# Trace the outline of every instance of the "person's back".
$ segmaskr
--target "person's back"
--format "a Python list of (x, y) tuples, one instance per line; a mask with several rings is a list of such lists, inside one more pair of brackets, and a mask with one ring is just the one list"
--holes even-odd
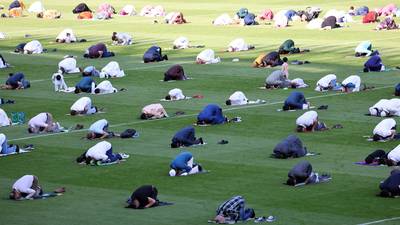
[(143, 60), (145, 63), (158, 61), (162, 61), (162, 51), (160, 47), (156, 46), (152, 46), (145, 52), (143, 56)]
[(91, 99), (88, 97), (82, 97), (76, 101), (71, 107), (70, 109), (78, 112), (82, 112), (83, 111), (90, 106), (91, 106)]
[(189, 173), (192, 168), (191, 167), (187, 165), (188, 161), (192, 159), (193, 157), (192, 153), (184, 151), (182, 152), (176, 156), (176, 158), (171, 162), (170, 167), (177, 170), (183, 171)]
[(101, 141), (89, 149), (88, 150), (86, 153), (86, 157), (88, 157), (92, 158), (96, 160), (100, 160), (104, 161), (108, 159), (106, 152), (111, 149), (112, 146), (111, 143), (110, 143), (106, 141)]
[(378, 14), (374, 11), (370, 11), (372, 12), (367, 12), (369, 13), (365, 14), (362, 20), (363, 23), (372, 23), (377, 22)]
[(321, 28), (328, 28), (333, 29), (337, 27), (337, 20), (335, 16), (330, 16), (326, 18), (325, 19), (322, 23), (321, 26)]
[(381, 183), (380, 183), (379, 187), (381, 190), (381, 196), (384, 197), (392, 197), (399, 196), (400, 194), (400, 172), (392, 172), (392, 173), (386, 180)]
[(257, 17), (252, 13), (248, 13), (244, 18), (244, 24), (247, 25), (256, 25), (255, 17)]
[(288, 176), (290, 178), (296, 181), (296, 184), (304, 182), (309, 178), (312, 173), (312, 168), (311, 164), (307, 161), (302, 161), (297, 164), (289, 171)]
[(10, 85), (12, 88), (13, 89), (19, 88), (22, 85), (20, 84), (24, 78), (24, 74), (20, 72), (16, 72), (18, 73), (10, 74), (12, 76), (8, 76), (10, 77), (6, 80), (6, 85)]
[(263, 60), (265, 65), (273, 67), (284, 64), (280, 57), (279, 53), (275, 51), (272, 51), (265, 56)]
[(104, 128), (108, 127), (108, 121), (106, 119), (103, 119), (99, 120), (94, 123), (89, 127), (89, 131), (92, 132), (96, 133), (97, 134), (103, 134), (104, 132)]
[(284, 73), (280, 70), (275, 70), (267, 77), (265, 82), (267, 88), (282, 88), (286, 87), (291, 83), (287, 82), (285, 84), (286, 79)]
[(78, 14), (84, 12), (92, 12), (88, 6), (84, 3), (81, 3), (77, 5), (72, 11), (74, 14)]
[(381, 57), (377, 54), (372, 56), (365, 62), (364, 67), (366, 72), (367, 71), (374, 71), (376, 72), (381, 71), (382, 67), (382, 62)]
[(172, 66), (164, 73), (164, 81), (175, 80), (186, 80), (186, 76), (185, 76), (183, 67), (181, 65), (177, 64)]
[(284, 110), (298, 109), (302, 109), (306, 108), (307, 103), (303, 93), (301, 92), (293, 91), (288, 97), (285, 101), (283, 106)]
[(379, 122), (376, 126), (373, 131), (374, 137), (378, 135), (381, 139), (385, 139), (389, 137), (393, 134), (391, 130), (395, 130), (396, 125), (396, 121), (394, 119), (390, 118), (382, 120), (380, 123)]
[(296, 158), (304, 156), (308, 153), (307, 152), (303, 145), (301, 141), (297, 136), (293, 135), (289, 135), (289, 136), (280, 142), (274, 147), (273, 152), (273, 153), (276, 158), (288, 158), (292, 157)]
[(291, 52), (295, 45), (294, 41), (290, 39), (289, 39), (285, 41), (284, 41), (279, 48), (278, 51), (279, 54), (286, 54)]
[(199, 113), (197, 118), (198, 122), (198, 123), (213, 124), (221, 124), (225, 122), (225, 118), (222, 113), (222, 109), (217, 105), (215, 104), (209, 104)]
[(90, 93), (92, 90), (92, 83), (94, 83), (94, 80), (90, 77), (83, 77), (77, 84), (75, 87), (77, 89), (79, 89), (79, 91)]

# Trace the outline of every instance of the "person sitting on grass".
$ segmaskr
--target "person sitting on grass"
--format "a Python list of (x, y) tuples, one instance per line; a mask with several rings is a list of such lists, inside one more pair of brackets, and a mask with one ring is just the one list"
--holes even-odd
[(394, 119), (390, 118), (382, 120), (380, 123), (379, 122), (376, 126), (373, 131), (373, 141), (385, 141), (394, 139), (397, 132), (396, 131), (396, 122)]
[(88, 133), (86, 136), (86, 138), (90, 140), (95, 139), (97, 138), (102, 139), (108, 138), (114, 136), (113, 132), (109, 132), (108, 129), (109, 125), (107, 120), (106, 119), (102, 119), (93, 123), (89, 128)]
[(202, 171), (202, 167), (198, 164), (194, 163), (194, 159), (192, 153), (184, 151), (177, 155), (175, 159), (171, 162), (170, 166), (171, 170), (169, 172), (169, 176), (173, 177), (176, 176), (185, 176), (194, 174), (198, 173)]
[(383, 197), (390, 197), (392, 198), (400, 196), (400, 170), (398, 169), (394, 169), (396, 170), (392, 170), (389, 177), (380, 183), (379, 187), (381, 191), (380, 192), (378, 195), (378, 196)]
[(335, 74), (328, 74), (320, 79), (316, 84), (315, 92), (316, 91), (322, 91), (337, 90), (340, 88), (337, 84), (337, 78)]
[(291, 39), (287, 39), (289, 40), (284, 41), (279, 48), (278, 51), (279, 54), (291, 54), (300, 53), (300, 49), (295, 47), (295, 44), (293, 40)]
[(281, 159), (292, 158), (297, 158), (306, 156), (307, 152), (307, 148), (303, 145), (302, 141), (296, 136), (294, 135), (289, 135), (288, 137), (284, 139), (280, 142), (274, 147), (272, 157)]
[(158, 206), (158, 198), (157, 200), (158, 191), (156, 187), (152, 185), (143, 185), (135, 190), (127, 201), (128, 205), (126, 208), (141, 209), (149, 208)]
[(293, 167), (289, 172), (288, 174), (288, 178), (286, 182), (287, 185), (293, 186), (297, 186), (310, 184), (314, 184), (331, 180), (331, 176), (329, 175), (322, 174), (321, 176), (317, 173), (314, 172), (311, 164), (307, 161), (301, 161)]
[(87, 115), (94, 114), (99, 111), (98, 110), (96, 106), (92, 106), (92, 102), (90, 98), (88, 97), (82, 97), (79, 99), (71, 106), (70, 111), (71, 116), (80, 115)]
[(59, 43), (72, 43), (77, 42), (77, 39), (72, 29), (66, 28), (68, 29), (65, 29), (61, 32), (60, 32), (56, 38), (56, 42)]
[(318, 114), (316, 111), (310, 110), (312, 111), (305, 112), (304, 114), (297, 118), (296, 123), (297, 127), (296, 130), (298, 132), (308, 132), (321, 131), (328, 130), (328, 129), (325, 124), (325, 123), (319, 121), (318, 118)]
[(79, 73), (81, 72), (81, 68), (77, 67), (77, 63), (76, 59), (72, 56), (65, 56), (63, 60), (59, 62), (58, 66), (59, 72), (60, 73), (64, 73), (68, 74), (75, 73)]
[(163, 60), (168, 60), (168, 56), (166, 55), (162, 55), (162, 49), (158, 46), (152, 46), (144, 53), (143, 58), (144, 63), (156, 62), (165, 61)]
[(187, 23), (186, 18), (185, 20), (184, 16), (182, 12), (171, 12), (167, 14), (164, 19), (165, 19), (165, 23), (170, 24), (182, 24)]
[(122, 45), (120, 46), (127, 45), (131, 45), (133, 41), (132, 40), (132, 36), (126, 33), (118, 32), (113, 32), (112, 37), (111, 37), (113, 45)]
[(357, 57), (370, 56), (373, 52), (372, 48), (372, 44), (371, 41), (362, 41), (355, 49), (355, 57)]
[(113, 163), (122, 160), (125, 154), (121, 153), (114, 154), (113, 151), (111, 143), (110, 143), (106, 141), (101, 141), (86, 151), (80, 156), (76, 159), (77, 163), (81, 163), (79, 164), (85, 163), (88, 165), (92, 164), (97, 165)]
[(157, 103), (156, 104), (152, 104), (145, 106), (142, 110), (142, 114), (141, 112), (140, 118), (144, 120), (156, 119), (160, 119), (166, 117), (168, 117), (168, 115), (164, 108), (161, 104)]
[(228, 223), (234, 223), (237, 221), (246, 221), (251, 218), (255, 218), (255, 214), (254, 209), (250, 208), (246, 208), (245, 201), (245, 199), (241, 196), (235, 196), (230, 199), (224, 202), (219, 206), (218, 207), (216, 211), (216, 217), (214, 218), (214, 222), (221, 224)]
[(1, 89), (10, 89), (14, 90), (30, 88), (30, 83), (29, 81), (25, 79), (25, 75), (21, 72), (16, 72), (18, 73), (9, 73), (9, 76), (7, 80), (6, 81), (5, 85), (3, 85), (2, 84)]
[(285, 101), (282, 109), (285, 111), (290, 110), (302, 110), (307, 109), (310, 107), (310, 103), (306, 101), (306, 100), (303, 93), (301, 92), (293, 91), (288, 97)]
[(47, 112), (42, 112), (37, 115), (29, 120), (28, 125), (28, 132), (38, 134), (36, 133), (51, 132), (60, 132), (62, 128), (58, 122), (54, 122), (52, 114), (51, 114)]
[[(360, 76), (356, 75), (352, 75), (343, 80), (342, 82), (340, 91), (349, 93), (352, 92), (360, 92), (361, 80)], [(366, 86), (364, 89), (365, 90)]]
[(77, 94), (82, 93), (80, 92), (87, 93), (93, 93), (95, 89), (96, 85), (94, 80), (90, 77), (84, 77), (75, 85), (75, 89), (74, 93)]
[(93, 45), (88, 48), (83, 56), (83, 57), (88, 58), (101, 58), (112, 57), (116, 55), (112, 52), (109, 52), (105, 44), (103, 43), (98, 43), (94, 45)]
[(246, 51), (252, 49), (256, 48), (255, 47), (251, 45), (247, 44), (243, 38), (239, 38), (235, 39), (229, 43), (227, 51), (230, 52)]
[(363, 16), (362, 21), (362, 23), (366, 24), (367, 23), (372, 23), (379, 22), (378, 15), (375, 11), (370, 11), (372, 12), (369, 12)]
[(371, 116), (384, 117), (396, 116), (400, 116), (400, 99), (394, 98), (389, 100), (387, 99), (383, 99), (379, 100), (376, 104), (369, 108), (369, 112)]
[(10, 154), (16, 152), (18, 153), (20, 149), (18, 145), (12, 144), (8, 144), (8, 141), (6, 135), (2, 133), (0, 133), (0, 154), (5, 154), (3, 155)]
[(216, 59), (215, 55), (214, 50), (210, 49), (205, 49), (197, 55), (196, 60), (196, 64), (215, 64), (220, 62), (221, 60), (218, 56)]
[(207, 124), (211, 125), (222, 124), (230, 121), (223, 115), (222, 110), (218, 105), (214, 104), (208, 104), (208, 105), (204, 107), (202, 111), (198, 114), (197, 119), (197, 124), (200, 125), (207, 125)]
[(366, 62), (365, 62), (363, 71), (366, 72), (370, 72), (370, 71), (374, 72), (378, 72), (386, 70), (385, 69), (385, 67), (380, 56), (378, 51), (375, 51)]
[(187, 75), (186, 77), (184, 70), (182, 66), (178, 64), (171, 66), (164, 74), (164, 81), (177, 80), (185, 80), (187, 79)]
[(168, 93), (168, 94), (165, 98), (165, 100), (170, 101), (175, 101), (187, 99), (187, 97), (183, 94), (182, 90), (178, 88), (173, 88), (175, 89), (171, 89)]
[[(106, 80), (99, 83), (94, 90), (94, 94), (105, 94), (116, 93), (119, 91), (115, 88), (114, 88), (110, 81)], [(122, 88), (121, 91), (126, 90)]]
[(197, 139), (195, 136), (195, 131), (194, 127), (190, 126), (186, 126), (188, 127), (183, 128), (180, 130), (173, 136), (171, 144), (171, 148), (188, 147), (192, 146), (193, 145), (204, 144), (204, 142), (202, 138), (201, 137)]
[[(11, 120), (7, 115), (7, 114), (4, 110), (0, 108), (0, 127), (3, 127), (12, 125), (12, 121)], [(0, 99), (0, 101), (5, 101), (2, 99)], [(10, 101), (9, 99), (8, 101)]]

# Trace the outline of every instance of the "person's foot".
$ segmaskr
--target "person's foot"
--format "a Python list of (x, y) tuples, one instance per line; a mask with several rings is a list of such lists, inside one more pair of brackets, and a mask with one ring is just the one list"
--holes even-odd
[(24, 145), (24, 149), (27, 150), (33, 150), (34, 148), (33, 144), (27, 144), (29, 145)]
[(219, 144), (226, 144), (230, 143), (226, 140), (222, 140), (217, 143)]

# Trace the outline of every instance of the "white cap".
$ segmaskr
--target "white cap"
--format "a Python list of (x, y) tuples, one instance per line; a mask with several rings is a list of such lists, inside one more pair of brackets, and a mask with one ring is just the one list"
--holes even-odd
[(172, 168), (169, 172), (169, 176), (174, 177), (172, 176), (176, 176), (176, 171), (173, 169)]

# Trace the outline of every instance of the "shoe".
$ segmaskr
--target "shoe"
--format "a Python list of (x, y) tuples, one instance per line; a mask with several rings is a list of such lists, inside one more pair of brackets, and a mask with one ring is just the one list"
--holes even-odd
[(16, 102), (13, 100), (8, 100), (4, 103), (7, 104), (14, 104)]
[(26, 150), (33, 150), (34, 148), (33, 144), (27, 144), (29, 145), (24, 145), (23, 149), (24, 148)]
[(180, 115), (184, 115), (186, 113), (182, 111), (178, 111), (174, 113), (176, 114), (174, 115), (178, 115), (176, 116)]
[(304, 61), (304, 64), (310, 64), (310, 62), (308, 61)]
[(261, 217), (255, 218), (254, 222), (257, 223), (265, 222), (267, 219), (267, 218), (263, 216)]
[(322, 105), (317, 108), (319, 110), (327, 110), (328, 109), (328, 105)]
[(236, 122), (241, 122), (241, 120), (242, 122), (241, 117), (236, 117), (232, 119), (229, 121)]
[(200, 144), (202, 144), (203, 146), (204, 142), (203, 140), (202, 137), (199, 138)]
[(226, 144), (230, 143), (226, 140), (222, 140), (217, 143), (219, 144)]
[(73, 129), (76, 130), (80, 130), (84, 128), (84, 125), (80, 124), (76, 124), (75, 128)]
[(119, 153), (122, 158), (122, 159), (126, 159), (130, 157), (130, 155), (125, 153)]

